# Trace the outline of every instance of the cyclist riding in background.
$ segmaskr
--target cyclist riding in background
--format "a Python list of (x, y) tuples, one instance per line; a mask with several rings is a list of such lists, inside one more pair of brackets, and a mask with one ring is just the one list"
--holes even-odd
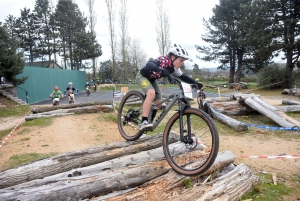
[[(74, 94), (74, 93), (76, 90), (78, 94), (78, 89), (77, 89), (73, 87), (73, 83), (71, 82), (69, 82), (68, 85), (69, 85), (64, 92), (64, 93), (68, 92), (68, 100), (70, 103), (70, 94)], [(75, 104), (75, 95), (73, 99), (73, 100)]]
[(85, 88), (88, 87), (90, 87), (90, 85), (88, 81), (85, 86)]
[(62, 92), (59, 90), (58, 86), (56, 86), (55, 85), (54, 90), (50, 95), (50, 98), (54, 99), (53, 100), (53, 104), (54, 106), (55, 98), (59, 98), (59, 99), (64, 97)]
[(174, 81), (172, 74), (173, 72), (184, 82), (191, 84), (197, 84), (200, 90), (204, 86), (200, 83), (197, 83), (194, 79), (184, 74), (180, 69), (184, 62), (189, 59), (188, 53), (185, 48), (178, 44), (174, 44), (170, 50), (167, 56), (161, 56), (154, 60), (148, 61), (145, 67), (142, 68), (137, 76), (137, 82), (140, 86), (145, 94), (146, 94), (146, 98), (143, 104), (142, 119), (141, 123), (139, 126), (141, 131), (142, 129), (149, 128), (154, 126), (148, 122), (148, 118), (150, 110), (152, 103), (156, 104), (160, 102), (162, 98), (160, 88), (156, 80), (162, 77), (167, 77), (171, 85)]

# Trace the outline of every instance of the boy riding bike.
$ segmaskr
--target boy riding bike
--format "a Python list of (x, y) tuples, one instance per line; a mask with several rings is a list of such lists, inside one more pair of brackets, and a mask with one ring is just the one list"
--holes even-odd
[[(73, 83), (71, 82), (69, 82), (68, 85), (69, 85), (64, 92), (66, 94), (67, 91), (68, 93), (68, 100), (70, 104), (71, 99), (70, 97), (72, 93), (73, 94), (74, 94), (74, 91), (77, 91), (78, 94), (78, 89), (77, 89), (73, 87)], [(75, 96), (73, 95), (73, 101), (75, 105)]]
[[(50, 99), (51, 97), (53, 100), (53, 107), (54, 105), (56, 100), (55, 99), (56, 98), (60, 99), (61, 97), (63, 100), (63, 96), (64, 97), (62, 92), (59, 90), (58, 86), (56, 86), (55, 85), (54, 90), (50, 95)], [(59, 106), (59, 101), (58, 104)]]
[(143, 105), (142, 116), (142, 120), (139, 126), (141, 131), (145, 128), (150, 128), (154, 126), (148, 122), (148, 118), (151, 107), (153, 101), (155, 105), (160, 102), (162, 98), (160, 88), (156, 80), (162, 77), (167, 77), (170, 83), (173, 84), (174, 80), (173, 76), (171, 75), (174, 71), (178, 77), (183, 81), (190, 84), (197, 84), (199, 89), (201, 89), (203, 85), (201, 83), (197, 83), (195, 80), (184, 74), (180, 69), (184, 62), (184, 61), (189, 59), (188, 53), (185, 48), (178, 44), (173, 44), (173, 45), (169, 52), (167, 56), (161, 56), (154, 60), (148, 62), (145, 67), (142, 68), (137, 76), (137, 82), (140, 86), (145, 94), (146, 94), (146, 98)]

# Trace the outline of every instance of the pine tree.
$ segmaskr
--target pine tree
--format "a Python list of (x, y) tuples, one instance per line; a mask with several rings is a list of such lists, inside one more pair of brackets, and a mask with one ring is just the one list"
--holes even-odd
[(62, 55), (64, 56), (65, 66), (68, 58), (69, 58), (71, 65), (71, 69), (73, 70), (75, 68), (74, 61), (73, 49), (74, 43), (76, 39), (76, 36), (84, 32), (87, 25), (87, 18), (83, 16), (83, 15), (79, 9), (77, 4), (73, 3), (72, 0), (59, 0), (55, 10), (55, 15), (54, 20), (58, 28), (59, 33), (61, 40)]
[(14, 85), (15, 86), (24, 83), (27, 78), (27, 77), (16, 78), (16, 75), (22, 73), (24, 66), (23, 52), (18, 50), (19, 45), (18, 40), (14, 37), (10, 37), (10, 35), (9, 35), (4, 27), (0, 25), (0, 45), (1, 43), (0, 50), (0, 84), (3, 77), (7, 82), (8, 82)]
[(17, 20), (17, 24), (16, 31), (21, 41), (21, 46), (20, 46), (24, 51), (28, 53), (30, 63), (31, 61), (32, 63), (35, 59), (40, 57), (38, 49), (38, 44), (37, 44), (40, 40), (39, 29), (39, 25), (37, 22), (37, 18), (35, 14), (30, 11), (30, 9), (25, 8), (21, 10), (21, 15)]

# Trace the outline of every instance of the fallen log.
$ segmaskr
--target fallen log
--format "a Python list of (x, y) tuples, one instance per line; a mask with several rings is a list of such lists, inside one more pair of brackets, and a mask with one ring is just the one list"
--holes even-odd
[(251, 93), (247, 94), (236, 94), (232, 95), (236, 98), (243, 99), (245, 99), (249, 97), (260, 97), (260, 95), (258, 94)]
[(210, 106), (215, 110), (220, 113), (227, 115), (247, 115), (251, 113), (257, 112), (250, 107), (246, 105), (241, 103), (238, 101), (229, 101), (227, 102), (214, 102), (210, 103)]
[(286, 99), (283, 99), (282, 102), (282, 104), (289, 105), (300, 105), (300, 102)]
[(275, 106), (277, 109), (283, 112), (300, 112), (300, 105), (291, 105), (287, 106)]
[(294, 127), (295, 125), (289, 122), (284, 118), (283, 118), (280, 116), (275, 114), (271, 111), (265, 108), (250, 97), (249, 97), (244, 100), (244, 101), (246, 104), (260, 113), (266, 116), (272, 120), (279, 125), (283, 127), (289, 127), (287, 128)]
[(82, 107), (67, 109), (61, 109), (50, 111), (32, 114), (28, 114), (25, 118), (25, 120), (32, 120), (38, 118), (50, 117), (57, 116), (61, 116), (70, 114), (74, 114), (91, 113), (96, 113), (101, 111), (104, 112), (111, 112), (113, 109), (112, 105), (95, 105), (93, 106)]
[(284, 118), (291, 123), (299, 127), (300, 127), (300, 122), (284, 113), (285, 112), (279, 111), (278, 110), (278, 114), (282, 117)]
[(183, 189), (178, 193), (182, 193), (169, 198), (166, 198), (166, 200), (178, 201), (181, 200), (198, 200), (200, 201), (205, 200), (226, 201), (239, 200), (245, 194), (253, 190), (256, 185), (261, 184), (260, 178), (252, 173), (250, 169), (244, 164), (238, 164), (234, 169), (204, 185), (199, 185), (195, 187), (188, 189)]
[(100, 105), (109, 105), (112, 103), (108, 101), (93, 101), (95, 102), (78, 103), (74, 104), (62, 105), (55, 106), (43, 107), (36, 107), (32, 108), (31, 112), (34, 114), (36, 113), (40, 113), (50, 111), (59, 109), (63, 109), (74, 108), (87, 106)]
[(225, 124), (226, 125), (230, 127), (235, 129), (235, 131), (244, 131), (248, 130), (248, 126), (244, 124), (243, 123), (236, 120), (217, 111), (210, 107), (210, 112), (211, 110), (212, 116), (213, 118), (218, 120)]
[(295, 95), (300, 93), (300, 90), (296, 89), (284, 89), (282, 93), (283, 94)]
[[(66, 173), (64, 174), (56, 175), (42, 179), (24, 183), (0, 190), (0, 199), (7, 200), (7, 199), (14, 200), (79, 200), (91, 198), (96, 196), (105, 195), (109, 193), (139, 186), (163, 175), (170, 171), (170, 167), (166, 161), (167, 160), (154, 160), (156, 161), (131, 165), (129, 160), (128, 165), (112, 170), (108, 170), (91, 172), (82, 170), (82, 174), (79, 174), (73, 177), (68, 177)], [(222, 169), (228, 165), (228, 163), (234, 161), (234, 157), (231, 153), (231, 158), (229, 161), (227, 156), (225, 161), (221, 160), (216, 166), (211, 168), (213, 172), (217, 169)]]
[(39, 114), (33, 115), (29, 115), (25, 116), (25, 120), (28, 121), (39, 118), (51, 117), (60, 116), (73, 115), (76, 113), (56, 113), (58, 114), (53, 114), (43, 115)]
[[(110, 160), (119, 157), (126, 155), (137, 153), (162, 146), (162, 134), (158, 134), (156, 135), (146, 136), (139, 139), (135, 141), (112, 143), (108, 145), (101, 146), (63, 154), (46, 159), (42, 160), (26, 165), (0, 172), (0, 188), (4, 188), (25, 182), (37, 179), (42, 179), (42, 178), (67, 171), (71, 171), (72, 169), (81, 168)], [(106, 165), (103, 169), (108, 168), (113, 169)], [(133, 163), (131, 159), (128, 159), (129, 163)], [(164, 157), (161, 154), (160, 158)]]
[(167, 195), (171, 192), (178, 191), (180, 187), (181, 189), (185, 187), (183, 181), (186, 179), (191, 180), (191, 183), (199, 184), (200, 179), (202, 183), (205, 180), (206, 176), (214, 173), (216, 169), (220, 170), (229, 165), (233, 163), (234, 159), (234, 155), (229, 151), (225, 151), (219, 153), (212, 167), (209, 168), (204, 174), (194, 177), (187, 177), (183, 175), (180, 175), (173, 171), (168, 172), (168, 173), (146, 183), (145, 183), (137, 188), (132, 189), (128, 192), (119, 194), (113, 193), (93, 198), (93, 201), (98, 201), (102, 200), (111, 201), (128, 200), (128, 198), (135, 198), (135, 200), (148, 200), (146, 201), (155, 200), (169, 200)]
[(261, 105), (265, 108), (277, 115), (279, 115), (276, 108), (273, 106), (263, 101), (261, 98), (257, 97), (252, 97), (252, 99)]

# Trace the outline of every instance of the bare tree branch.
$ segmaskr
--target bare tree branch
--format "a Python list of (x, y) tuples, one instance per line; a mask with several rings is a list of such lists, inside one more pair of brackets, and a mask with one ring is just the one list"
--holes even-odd
[(158, 23), (156, 28), (157, 36), (157, 42), (159, 49), (159, 53), (162, 55), (166, 55), (171, 45), (170, 36), (169, 29), (170, 31), (170, 21), (168, 16), (164, 7), (164, 0), (157, 0), (156, 2), (158, 10), (157, 11), (157, 21)]

